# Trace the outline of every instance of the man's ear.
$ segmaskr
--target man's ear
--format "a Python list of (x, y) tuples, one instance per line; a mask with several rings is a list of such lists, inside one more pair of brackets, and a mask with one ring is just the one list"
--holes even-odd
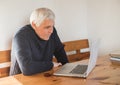
[(33, 21), (32, 23), (32, 27), (35, 29), (36, 29), (36, 25)]

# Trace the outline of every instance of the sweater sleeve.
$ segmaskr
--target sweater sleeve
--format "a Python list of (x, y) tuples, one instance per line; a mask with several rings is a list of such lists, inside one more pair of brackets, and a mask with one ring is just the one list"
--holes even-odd
[(32, 58), (32, 54), (29, 44), (28, 40), (22, 35), (23, 36), (19, 35), (17, 36), (15, 36), (13, 43), (14, 50), (13, 50), (19, 66), (21, 71), (24, 75), (32, 75), (33, 74), (42, 72), (52, 69), (53, 65), (52, 61), (34, 61)]
[(61, 42), (59, 38), (55, 29), (54, 29), (55, 43), (56, 46), (54, 54), (57, 60), (57, 62), (61, 62), (63, 64), (68, 63), (68, 61), (66, 53), (64, 49), (64, 46)]

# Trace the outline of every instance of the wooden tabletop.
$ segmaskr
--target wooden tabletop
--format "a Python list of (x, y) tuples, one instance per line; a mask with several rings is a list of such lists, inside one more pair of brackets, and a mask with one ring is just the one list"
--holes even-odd
[[(102, 56), (104, 57), (99, 57), (98, 62), (97, 60), (97, 64), (96, 66), (90, 74), (86, 79), (82, 78), (68, 77), (60, 77), (47, 74), (48, 73), (50, 73), (51, 72), (52, 74), (52, 71), (41, 73), (30, 76), (25, 76), (21, 74), (13, 76), (15, 78), (23, 85), (120, 85), (120, 65), (115, 65), (111, 64), (110, 59), (109, 61), (109, 56)], [(83, 60), (82, 62), (84, 62)], [(55, 68), (54, 70), (56, 70)]]

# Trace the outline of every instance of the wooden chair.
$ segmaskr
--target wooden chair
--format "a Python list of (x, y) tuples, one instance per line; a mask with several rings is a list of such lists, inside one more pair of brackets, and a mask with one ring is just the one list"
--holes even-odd
[[(81, 52), (82, 49), (89, 48), (89, 44), (88, 39), (84, 39), (80, 40), (77, 40), (64, 42), (62, 43), (66, 46), (64, 48), (67, 54), (67, 55), (69, 62), (73, 62), (78, 61), (85, 59), (88, 59), (90, 54), (90, 52), (89, 51), (85, 52)], [(57, 61), (55, 58), (52, 60), (56, 62)]]
[[(90, 52), (89, 51), (85, 52), (81, 52), (82, 48), (83, 49), (89, 48), (89, 44), (88, 39), (81, 39), (83, 40), (78, 40), (65, 42), (63, 43), (65, 46), (65, 48), (64, 48), (66, 52), (66, 53), (71, 52), (71, 54), (68, 54), (68, 59), (70, 62), (79, 61), (84, 59), (88, 59), (90, 54)], [(72, 52), (73, 52), (73, 53), (72, 54)]]
[(10, 65), (10, 50), (5, 50), (7, 51), (0, 51), (0, 78), (3, 77), (8, 76), (9, 75)]

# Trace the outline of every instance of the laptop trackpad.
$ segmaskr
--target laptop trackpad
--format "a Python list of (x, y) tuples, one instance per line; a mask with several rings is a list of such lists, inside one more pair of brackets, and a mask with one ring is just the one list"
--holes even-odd
[(88, 65), (78, 65), (71, 71), (70, 72), (70, 73), (75, 74), (84, 74), (86, 72)]

